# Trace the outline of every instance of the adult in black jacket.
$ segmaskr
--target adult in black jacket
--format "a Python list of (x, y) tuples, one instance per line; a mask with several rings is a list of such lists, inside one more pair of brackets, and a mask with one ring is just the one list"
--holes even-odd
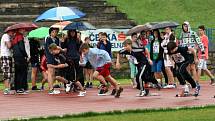
[(28, 56), (25, 49), (24, 38), (23, 34), (25, 33), (25, 29), (19, 29), (15, 35), (14, 39), (12, 41), (13, 56), (15, 64), (15, 76), (14, 83), (15, 89), (17, 93), (26, 93), (27, 89), (28, 91), (27, 76), (27, 62)]
[(79, 61), (80, 57), (79, 50), (80, 46), (82, 43), (82, 41), (78, 40), (77, 37), (77, 31), (75, 30), (69, 30), (67, 34), (67, 38), (66, 39), (61, 45), (62, 45), (62, 49), (66, 50), (66, 54), (69, 60), (73, 61), (75, 66), (75, 68), (77, 71), (77, 76), (76, 78), (78, 82), (79, 80), (82, 85), (83, 87), (84, 85), (84, 81), (82, 77), (83, 77), (83, 68), (79, 66)]

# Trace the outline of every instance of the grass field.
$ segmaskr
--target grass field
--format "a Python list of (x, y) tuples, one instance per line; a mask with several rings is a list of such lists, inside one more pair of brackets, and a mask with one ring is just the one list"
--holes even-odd
[(116, 5), (119, 9), (122, 12), (126, 13), (130, 19), (134, 19), (138, 24), (143, 24), (147, 22), (157, 21), (172, 20), (181, 23), (185, 21), (186, 20), (190, 22), (192, 27), (195, 28), (202, 24), (206, 25), (206, 27), (211, 28), (215, 28), (214, 19), (215, 21), (215, 11), (214, 7), (215, 3), (215, 0), (164, 0), (106, 0), (112, 5)]
[(132, 110), (123, 112), (119, 111), (103, 113), (96, 113), (90, 112), (92, 113), (87, 113), (75, 115), (66, 115), (62, 117), (55, 117), (41, 118), (30, 119), (29, 121), (214, 121), (215, 117), (214, 112), (215, 114), (215, 106), (208, 106), (206, 107), (184, 108), (180, 109), (164, 109), (154, 110), (156, 109), (148, 110)]

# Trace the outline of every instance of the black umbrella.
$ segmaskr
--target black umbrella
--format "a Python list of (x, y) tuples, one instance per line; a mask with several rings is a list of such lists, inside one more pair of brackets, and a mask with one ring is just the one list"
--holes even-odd
[(91, 24), (87, 22), (73, 22), (69, 24), (65, 27), (64, 28), (63, 30), (70, 30), (75, 29), (80, 31), (87, 30), (96, 30), (96, 28)]
[(162, 29), (168, 27), (173, 28), (178, 26), (180, 25), (176, 22), (170, 21), (162, 21), (164, 22), (160, 22), (158, 23), (153, 25), (152, 28), (153, 29)]
[(153, 28), (152, 29), (153, 25), (157, 24), (157, 22), (147, 22), (149, 23), (145, 23), (144, 25), (138, 25), (130, 29), (127, 33), (127, 35), (131, 35), (133, 33), (138, 33), (142, 31), (146, 31), (154, 29)]

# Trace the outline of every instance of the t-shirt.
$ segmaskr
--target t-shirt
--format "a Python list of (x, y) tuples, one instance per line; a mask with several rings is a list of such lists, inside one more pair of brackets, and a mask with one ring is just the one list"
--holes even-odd
[(200, 37), (202, 43), (204, 47), (205, 52), (204, 50), (205, 54), (202, 54), (201, 50), (200, 52), (199, 50), (198, 55), (199, 59), (208, 59), (208, 37), (205, 35), (204, 35)]
[(158, 57), (160, 51), (159, 48), (160, 47), (159, 40), (156, 39), (154, 42), (152, 48), (153, 46), (152, 50), (153, 48), (152, 52), (153, 50), (153, 60), (156, 60)]
[(171, 54), (172, 59), (176, 62), (174, 63), (180, 63), (190, 60), (192, 60), (192, 53), (191, 55), (188, 51), (188, 47), (178, 47), (177, 51), (175, 53)]
[(136, 60), (135, 64), (137, 64), (144, 63), (144, 64), (148, 62), (148, 61), (145, 55), (144, 56), (145, 50), (144, 46), (143, 48), (132, 48), (132, 50), (133, 51), (129, 52), (125, 50), (124, 49), (119, 51), (120, 54), (131, 55), (131, 57), (132, 57), (136, 58), (135, 62)]
[(25, 50), (28, 56), (29, 59), (31, 57), (30, 52), (30, 45), (29, 41), (27, 37), (24, 37)]
[(4, 34), (1, 39), (1, 56), (12, 56), (12, 54), (11, 50), (7, 47), (6, 42), (10, 42), (10, 36), (8, 34)]
[(54, 55), (54, 58), (58, 65), (59, 64), (67, 64), (70, 66), (62, 68), (58, 68), (57, 71), (58, 73), (55, 75), (61, 76), (68, 80), (72, 80), (71, 81), (75, 79), (75, 78), (74, 76), (76, 71), (75, 68), (72, 68), (74, 64), (72, 60), (69, 60), (67, 56), (62, 52), (58, 53), (60, 54)]
[(45, 41), (45, 53), (47, 60), (47, 64), (55, 64), (56, 63), (54, 59), (54, 56), (50, 53), (48, 48), (50, 44), (51, 45), (53, 43), (57, 44), (59, 47), (60, 43), (60, 42), (58, 38), (55, 38), (47, 37)]

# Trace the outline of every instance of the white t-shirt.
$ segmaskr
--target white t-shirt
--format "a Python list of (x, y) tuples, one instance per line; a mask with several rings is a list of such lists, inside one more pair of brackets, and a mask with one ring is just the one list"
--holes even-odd
[(8, 34), (4, 34), (1, 39), (1, 55), (0, 56), (12, 56), (12, 54), (11, 50), (7, 47), (6, 42), (9, 42), (10, 40), (10, 36)]
[(27, 37), (24, 37), (25, 49), (29, 59), (31, 57), (30, 54), (30, 45), (29, 41)]

